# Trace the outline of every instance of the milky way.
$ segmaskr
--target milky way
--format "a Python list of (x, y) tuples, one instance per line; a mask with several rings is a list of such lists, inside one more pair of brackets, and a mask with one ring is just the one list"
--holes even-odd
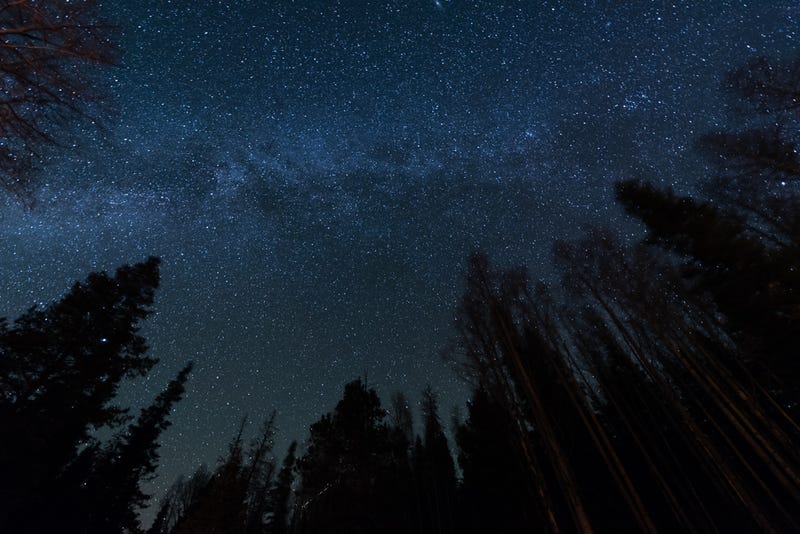
[(122, 65), (105, 73), (117, 107), (106, 131), (80, 127), (75, 149), (54, 151), (46, 160), (35, 209), (28, 211), (6, 197), (0, 207), (0, 288), (8, 297), (0, 312), (13, 316), (33, 304), (51, 301), (92, 270), (107, 270), (154, 255), (161, 256), (163, 281), (154, 314), (143, 329), (160, 364), (146, 381), (132, 384), (123, 393), (134, 405), (149, 402), (187, 359), (197, 363), (188, 391), (164, 437), (158, 491), (202, 461), (215, 463), (244, 413), (258, 419), (274, 406), (279, 412), (280, 440), (304, 436), (307, 424), (332, 407), (346, 381), (364, 373), (383, 395), (403, 389), (413, 398), (430, 381), (450, 403), (463, 401), (465, 388), (438, 354), (449, 338), (466, 256), (481, 247), (501, 265), (526, 264), (534, 277), (551, 277), (547, 259), (553, 239), (576, 237), (585, 224), (610, 224), (629, 234), (636, 231), (613, 203), (610, 184), (630, 175), (691, 189), (704, 174), (691, 145), (695, 136), (727, 120), (719, 83), (725, 71), (759, 55), (783, 56), (794, 52), (800, 12), (795, 1), (711, 2), (615, 2), (309, 1), (217, 2), (208, 0), (106, 1), (102, 9), (118, 24)]

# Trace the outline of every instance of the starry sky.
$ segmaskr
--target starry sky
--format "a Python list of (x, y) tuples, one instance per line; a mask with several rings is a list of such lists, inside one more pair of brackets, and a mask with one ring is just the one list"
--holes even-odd
[(34, 208), (28, 211), (11, 198), (0, 198), (0, 291), (6, 296), (0, 314), (14, 317), (32, 304), (52, 301), (92, 270), (107, 270), (154, 255), (162, 257), (162, 283), (154, 313), (142, 330), (160, 364), (146, 380), (127, 385), (122, 395), (137, 407), (149, 402), (189, 358), (196, 362), (185, 400), (174, 410), (173, 425), (162, 439), (162, 469), (153, 491), (162, 492), (178, 474), (221, 456), (244, 413), (256, 420), (277, 407), (280, 443), (305, 436), (309, 424), (334, 405), (347, 381), (364, 373), (385, 399), (398, 389), (415, 398), (427, 382), (435, 385), (447, 406), (464, 401), (467, 389), (438, 354), (449, 338), (467, 254), (480, 247), (500, 265), (525, 264), (534, 278), (552, 276), (548, 258), (553, 239), (576, 237), (587, 224), (609, 224), (634, 237), (637, 231), (614, 205), (610, 185), (620, 178), (639, 177), (691, 191), (704, 171), (692, 147), (694, 137), (728, 121), (720, 84), (725, 71), (759, 55), (790, 57), (797, 48), (800, 8), (798, 0), (658, 1), (274, 0), (228, 1), (206, 0), (104, 0), (100, 9), (118, 25), (121, 66), (102, 72), (116, 105), (106, 130), (78, 127), (73, 148), (47, 154)]

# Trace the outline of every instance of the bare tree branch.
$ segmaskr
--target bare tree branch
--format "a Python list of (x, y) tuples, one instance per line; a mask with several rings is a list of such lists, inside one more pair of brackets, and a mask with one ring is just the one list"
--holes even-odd
[(96, 123), (106, 108), (106, 96), (89, 75), (92, 67), (114, 64), (116, 49), (110, 39), (111, 26), (98, 19), (94, 0), (50, 0), (46, 2), (31, 0), (0, 0), (0, 186), (22, 200), (30, 200), (31, 187), (44, 147), (58, 146), (65, 125), (76, 118), (87, 117)]

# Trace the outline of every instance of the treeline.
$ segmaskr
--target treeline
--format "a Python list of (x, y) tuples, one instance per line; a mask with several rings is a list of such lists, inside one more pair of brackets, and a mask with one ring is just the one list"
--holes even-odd
[[(617, 183), (616, 196), (622, 207), (645, 226), (648, 235), (640, 244), (626, 245), (609, 230), (597, 228), (578, 241), (556, 243), (553, 258), (563, 281), (556, 287), (530, 283), (523, 269), (495, 270), (483, 253), (471, 255), (448, 356), (474, 388), (464, 420), (454, 422), (449, 443), (434, 390), (423, 391), (418, 425), (403, 394), (394, 395), (387, 410), (374, 390), (359, 379), (348, 384), (338, 405), (311, 426), (308, 438), (277, 458), (274, 449), (275, 413), (268, 414), (256, 438), (247, 443), (244, 422), (220, 464), (177, 481), (160, 503), (150, 533), (559, 532), (626, 531), (747, 532), (800, 532), (800, 427), (798, 423), (800, 318), (800, 161), (796, 146), (800, 67), (759, 60), (729, 75), (727, 87), (736, 102), (742, 129), (704, 135), (697, 144), (718, 170), (700, 195), (686, 196), (636, 180)], [(136, 515), (149, 501), (141, 485), (158, 467), (157, 441), (192, 369), (189, 364), (137, 418), (113, 403), (120, 382), (145, 375), (155, 364), (136, 328), (149, 312), (158, 280), (158, 260), (152, 259), (110, 275), (94, 274), (58, 302), (0, 326), (0, 529), (5, 532), (142, 532)]]

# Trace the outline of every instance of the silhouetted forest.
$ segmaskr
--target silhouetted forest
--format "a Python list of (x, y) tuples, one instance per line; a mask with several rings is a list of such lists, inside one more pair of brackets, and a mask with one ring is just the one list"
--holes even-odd
[[(136, 413), (117, 403), (121, 384), (146, 376), (156, 363), (138, 329), (151, 312), (159, 280), (159, 260), (155, 258), (108, 273), (93, 273), (53, 304), (31, 308), (14, 321), (0, 320), (0, 531), (11, 533), (309, 533), (658, 532), (800, 532), (800, 368), (797, 351), (800, 344), (800, 165), (795, 135), (800, 111), (800, 66), (759, 59), (729, 74), (725, 86), (737, 110), (740, 128), (702, 135), (696, 146), (717, 170), (692, 197), (634, 179), (616, 184), (616, 200), (647, 231), (643, 241), (629, 246), (610, 229), (597, 227), (578, 240), (555, 243), (552, 259), (562, 282), (554, 287), (529, 281), (524, 269), (496, 270), (483, 252), (469, 256), (447, 359), (473, 388), (463, 419), (444, 424), (436, 391), (429, 387), (420, 393), (420, 414), (412, 412), (408, 393), (397, 392), (386, 404), (362, 378), (347, 384), (338, 403), (284, 451), (275, 451), (276, 411), (266, 413), (254, 440), (245, 440), (245, 421), (219, 463), (179, 478), (164, 496), (147, 495), (142, 487), (159, 469), (159, 437), (169, 427), (171, 410), (181, 399), (193, 365), (189, 362), (148, 406)], [(33, 119), (20, 118), (19, 147), (49, 139)], [(157, 509), (154, 523), (145, 530), (138, 514), (149, 505)], [(11, 156), (0, 167), (13, 176), (24, 163)], [(85, 51), (87, 61), (109, 62), (107, 55)], [(13, 191), (20, 183), (9, 178), (2, 183)], [(57, 71), (45, 83), (60, 83)], [(71, 110), (70, 102), (49, 103)]]

